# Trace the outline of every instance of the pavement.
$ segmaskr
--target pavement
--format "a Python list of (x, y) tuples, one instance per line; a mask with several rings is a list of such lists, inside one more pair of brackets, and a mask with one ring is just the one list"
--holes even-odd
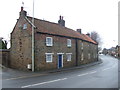
[[(63, 72), (63, 71), (76, 70), (77, 69), (85, 68), (92, 66), (102, 63), (102, 60), (100, 59), (98, 61), (83, 65), (72, 67), (71, 68), (61, 68), (61, 69), (48, 70), (48, 71), (36, 71), (36, 72), (32, 72), (32, 71), (21, 71), (21, 70), (16, 70), (16, 69), (7, 68), (8, 67), (0, 66), (0, 67), (2, 67), (2, 75), (6, 75), (6, 73), (9, 74), (9, 76), (13, 77), (14, 76), (14, 77), (26, 76), (26, 77), (30, 75), (43, 74), (43, 75), (49, 73)], [(0, 70), (1, 71), (1, 70)], [(1, 72), (0, 73), (1, 73)]]

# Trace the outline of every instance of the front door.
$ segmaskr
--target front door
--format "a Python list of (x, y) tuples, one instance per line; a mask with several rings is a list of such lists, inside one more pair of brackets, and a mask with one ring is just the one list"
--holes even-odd
[(60, 53), (60, 55), (58, 55), (58, 68), (62, 68), (63, 64), (63, 57)]

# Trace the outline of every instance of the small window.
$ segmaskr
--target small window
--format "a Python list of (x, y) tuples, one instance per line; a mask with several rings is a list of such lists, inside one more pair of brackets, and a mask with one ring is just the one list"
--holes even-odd
[(70, 47), (71, 47), (71, 40), (69, 39), (67, 39), (67, 46)]
[(73, 53), (66, 53), (67, 57), (67, 61), (71, 61), (71, 54)]
[(83, 49), (83, 43), (81, 43), (81, 49)]
[(82, 62), (84, 59), (84, 54), (82, 52), (81, 57)]
[(53, 53), (46, 53), (46, 62), (52, 62), (53, 57)]
[(27, 28), (27, 24), (24, 24), (23, 27), (24, 30), (28, 29)]
[(94, 58), (96, 58), (96, 54), (94, 54)]
[(46, 46), (53, 46), (53, 41), (52, 37), (46, 37)]
[(92, 58), (90, 56), (90, 52), (88, 55), (88, 59)]

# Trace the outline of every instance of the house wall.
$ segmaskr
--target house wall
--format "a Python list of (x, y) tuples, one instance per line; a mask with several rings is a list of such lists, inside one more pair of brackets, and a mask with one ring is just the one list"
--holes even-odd
[[(76, 60), (78, 60), (77, 63), (79, 65), (86, 64), (94, 61), (98, 58), (96, 57), (97, 49), (97, 45), (95, 45), (91, 43), (80, 40), (77, 39), (77, 44), (76, 42), (76, 39), (65, 37), (55, 36), (46, 34), (42, 34), (38, 33), (35, 32), (35, 70), (40, 71), (44, 70), (57, 69), (58, 67), (58, 54), (56, 53), (63, 53), (63, 66), (64, 68), (76, 66)], [(31, 25), (22, 17), (20, 17), (19, 20), (15, 26), (15, 27), (12, 33), (11, 34), (11, 40), (10, 57), (10, 67), (22, 70), (28, 70), (27, 67), (28, 64), (31, 64), (32, 58), (31, 60), (32, 56), (31, 37)], [(46, 54), (44, 53), (54, 53), (53, 56), (53, 62), (47, 63), (46, 60)], [(53, 46), (51, 47), (46, 46), (46, 37), (52, 37), (53, 39)], [(66, 53), (72, 53), (72, 59), (71, 61), (67, 61), (67, 57)], [(72, 47), (67, 47), (67, 39), (71, 39), (72, 41)], [(27, 29), (25, 30), (22, 29), (23, 24), (27, 24)], [(83, 43), (83, 51), (81, 48), (81, 43)], [(83, 52), (83, 60), (81, 60), (81, 56)], [(90, 59), (88, 59), (88, 53), (90, 53)], [(76, 47), (76, 43), (77, 45), (77, 49)], [(77, 51), (79, 52), (76, 52)]]
[[(76, 66), (76, 60), (78, 59), (77, 63), (78, 67), (80, 65), (87, 64), (93, 62), (97, 60), (97, 45), (87, 42), (81, 40), (77, 40), (78, 47), (76, 48), (76, 44), (76, 39), (74, 39), (63, 37), (56, 36), (44, 34), (39, 34), (41, 33), (37, 34), (36, 33), (35, 40), (36, 40), (35, 43), (35, 65), (36, 70), (42, 70), (57, 69), (58, 67), (58, 57), (57, 53), (64, 53), (63, 56), (63, 66), (64, 68)], [(44, 53), (54, 53), (53, 56), (53, 62), (47, 63), (46, 60), (46, 54)], [(46, 37), (52, 37), (53, 39), (53, 46), (46, 46)], [(72, 53), (72, 59), (71, 61), (67, 61), (67, 57), (66, 53)], [(71, 39), (72, 41), (72, 47), (67, 47), (67, 39)], [(84, 57), (83, 58), (85, 59), (81, 60), (81, 56), (83, 52)], [(79, 57), (77, 58), (76, 59), (76, 54), (79, 54), (77, 56)], [(83, 42), (83, 49), (81, 48), (82, 46), (81, 42), (82, 44)], [(87, 57), (89, 57), (88, 54), (90, 54), (90, 58)], [(78, 53), (76, 51), (76, 50), (77, 48)]]
[[(35, 60), (36, 60), (35, 62), (36, 70), (42, 70), (57, 69), (58, 67), (58, 57), (57, 53), (64, 53), (63, 56), (63, 66), (64, 68), (69, 67), (75, 66), (76, 64), (76, 53), (75, 49), (76, 51), (75, 44), (75, 39), (70, 39), (73, 40), (71, 41), (72, 43), (72, 47), (67, 47), (67, 40), (68, 38), (69, 40), (70, 38), (55, 36), (44, 34), (36, 34), (35, 39), (36, 40), (35, 43)], [(53, 56), (53, 62), (47, 63), (46, 62), (46, 57), (45, 53), (54, 53)], [(46, 46), (46, 37), (52, 37), (53, 39), (53, 46)], [(66, 53), (72, 53), (72, 59), (71, 61), (67, 61), (67, 58)]]
[[(98, 56), (97, 55), (97, 45), (87, 42), (80, 40), (78, 40), (78, 65), (81, 65), (90, 63), (96, 61)], [(83, 61), (82, 58), (82, 52), (83, 54)], [(83, 44), (83, 49), (82, 46), (82, 42)], [(90, 54), (90, 58), (89, 55), (88, 54)]]
[[(27, 67), (28, 64), (31, 63), (31, 33), (30, 29), (31, 31), (31, 26), (28, 24), (24, 18), (20, 18), (15, 27), (12, 33), (11, 34), (11, 41), (10, 56), (10, 67), (13, 68), (14, 68), (22, 70), (28, 70)], [(27, 29), (25, 30), (23, 30), (22, 26), (24, 26), (22, 25), (26, 23), (27, 25)]]

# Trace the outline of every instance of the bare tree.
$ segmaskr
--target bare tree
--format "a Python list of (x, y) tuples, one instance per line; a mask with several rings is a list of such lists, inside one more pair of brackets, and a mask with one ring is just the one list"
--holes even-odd
[(98, 51), (101, 51), (102, 50), (101, 45), (102, 43), (100, 35), (95, 31), (92, 31), (90, 34), (90, 36), (94, 41), (98, 43)]
[(97, 42), (99, 46), (101, 44), (101, 40), (100, 36), (96, 31), (92, 31), (90, 34), (90, 36), (93, 40)]

